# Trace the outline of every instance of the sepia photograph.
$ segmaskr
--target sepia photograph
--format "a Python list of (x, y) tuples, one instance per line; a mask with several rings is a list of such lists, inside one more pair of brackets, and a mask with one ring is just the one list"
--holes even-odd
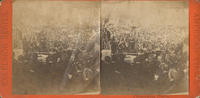
[(83, 1), (47, 1), (15, 0), (13, 2), (12, 47), (12, 93), (24, 95), (55, 95), (92, 94), (115, 95), (187, 95), (189, 92), (189, 14), (188, 1), (100, 1)]
[(12, 67), (12, 93), (19, 95), (32, 95), (36, 94), (43, 95), (56, 95), (63, 94), (61, 95), (72, 94), (100, 94), (100, 2), (91, 2), (87, 1), (83, 2), (77, 1), (51, 1), (41, 0), (43, 1), (35, 0), (14, 0), (13, 3), (13, 28), (12, 39), (13, 43), (12, 50), (13, 54)]
[(105, 95), (187, 95), (189, 92), (188, 88), (189, 86), (189, 41), (189, 18), (188, 1), (131, 1), (133, 0), (126, 1), (122, 1), (102, 1), (101, 8), (101, 71), (100, 75), (101, 79), (101, 93)]

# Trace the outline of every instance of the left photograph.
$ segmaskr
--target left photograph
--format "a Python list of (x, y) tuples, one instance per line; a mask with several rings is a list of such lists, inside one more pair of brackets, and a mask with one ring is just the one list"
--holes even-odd
[(12, 63), (12, 93), (17, 95), (21, 94), (26, 95), (41, 94), (39, 95), (56, 94), (54, 95), (63, 94), (100, 94), (100, 38), (99, 40), (100, 33), (100, 2), (96, 1), (55, 1), (48, 1), (14, 0), (13, 3), (13, 10), (12, 45), (13, 58)]

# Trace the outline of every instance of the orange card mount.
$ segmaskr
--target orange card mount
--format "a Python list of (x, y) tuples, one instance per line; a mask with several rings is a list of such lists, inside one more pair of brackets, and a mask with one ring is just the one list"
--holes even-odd
[[(189, 94), (187, 95), (180, 95), (182, 94), (176, 95), (125, 95), (100, 95), (102, 94), (94, 95), (58, 95), (54, 94), (54, 95), (49, 94), (41, 95), (33, 95), (13, 94), (12, 91), (12, 68), (12, 17), (13, 19), (12, 12), (12, 0), (0, 0), (0, 98), (200, 98), (200, 61), (199, 63), (200, 57), (200, 28), (200, 1), (198, 0), (189, 0)], [(156, 1), (176, 1), (180, 2), (185, 0), (155, 0)], [(101, 2), (98, 0), (76, 0), (80, 1)], [(61, 0), (67, 2), (73, 0)], [(149, 1), (147, 0), (141, 0), (142, 1), (144, 2)], [(141, 1), (140, 0), (134, 0), (133, 1), (139, 1)], [(110, 1), (115, 1), (113, 0), (107, 0)], [(150, 1), (155, 1), (153, 0), (149, 0)], [(51, 2), (56, 1), (54, 0)], [(130, 0), (127, 1), (132, 1)]]

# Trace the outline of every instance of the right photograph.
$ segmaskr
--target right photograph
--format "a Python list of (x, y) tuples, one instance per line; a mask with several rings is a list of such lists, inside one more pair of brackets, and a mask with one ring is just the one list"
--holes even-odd
[(102, 1), (101, 8), (101, 70), (100, 74), (101, 78), (101, 93), (105, 95), (152, 95), (156, 94), (160, 95), (181, 95), (190, 93), (188, 89), (189, 87), (189, 14), (188, 1), (183, 0), (183, 1), (125, 1), (114, 1), (110, 0), (108, 1)]

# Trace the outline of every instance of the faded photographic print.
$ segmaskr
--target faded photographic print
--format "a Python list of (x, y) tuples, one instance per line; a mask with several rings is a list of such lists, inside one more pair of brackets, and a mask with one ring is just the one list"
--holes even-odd
[(13, 3), (13, 32), (12, 38), (13, 42), (12, 79), (12, 94), (19, 94), (28, 95), (32, 94), (49, 95), (90, 94), (123, 95), (153, 95), (157, 94), (172, 95), (188, 94), (189, 82), (189, 20), (188, 1), (134, 1), (130, 0), (124, 1), (53, 1), (37, 1), (15, 0)]
[(100, 23), (100, 2), (92, 2), (86, 1), (82, 2), (78, 1), (43, 1), (34, 0), (36, 1), (26, 0), (15, 0), (13, 3), (13, 52), (12, 77), (12, 94), (21, 94), (25, 95), (36, 94), (44, 95), (59, 94), (98, 94), (100, 91)]
[(188, 2), (184, 1), (133, 1), (103, 1), (101, 7), (101, 86), (102, 94), (123, 95), (123, 94), (134, 95), (144, 95), (163, 94), (167, 95), (188, 94), (188, 79), (189, 75), (188, 71), (189, 65), (189, 56), (188, 58), (189, 50), (189, 28), (188, 24), (189, 24)]

